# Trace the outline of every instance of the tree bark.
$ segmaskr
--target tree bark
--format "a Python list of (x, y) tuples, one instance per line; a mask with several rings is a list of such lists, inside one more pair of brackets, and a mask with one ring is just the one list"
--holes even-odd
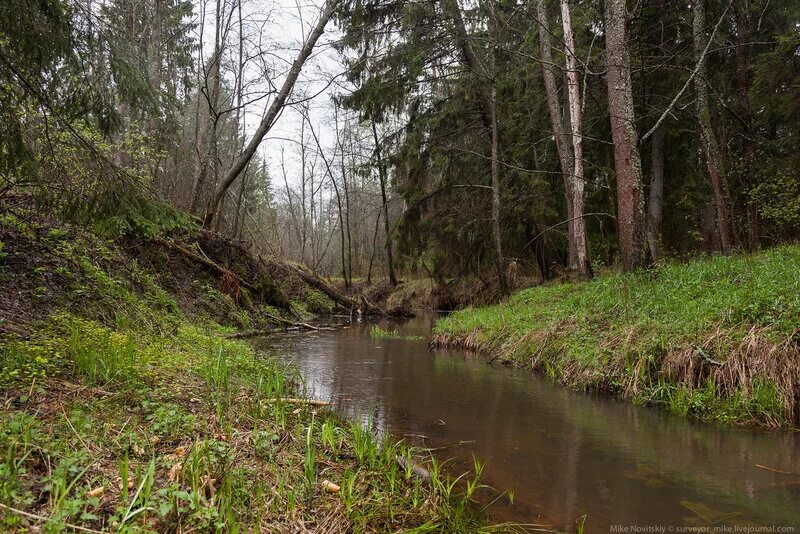
[(274, 124), (292, 91), (305, 63), (310, 56), (317, 42), (321, 36), (334, 10), (335, 0), (328, 0), (325, 5), (313, 30), (307, 37), (284, 82), (268, 109), (252, 138), (245, 149), (236, 159), (231, 168), (215, 189), (209, 202), (204, 217), (204, 226), (208, 228), (212, 223), (219, 205), (227, 190), (251, 160), (263, 139)]
[(566, 210), (568, 222), (568, 266), (576, 265), (577, 253), (574, 240), (573, 195), (570, 184), (573, 173), (572, 160), (568, 150), (569, 140), (566, 136), (558, 93), (555, 74), (553, 70), (554, 66), (550, 41), (547, 12), (545, 0), (537, 0), (537, 16), (540, 24), (539, 33), (540, 51), (542, 59), (543, 79), (546, 97), (556, 148), (561, 166), (564, 184)]
[(571, 141), (573, 149), (573, 172), (571, 177), (572, 205), (574, 222), (571, 231), (570, 239), (574, 242), (575, 254), (575, 265), (570, 265), (570, 268), (576, 269), (579, 275), (584, 278), (592, 277), (585, 226), (584, 213), (584, 174), (582, 120), (582, 114), (579, 83), (569, 0), (561, 0), (561, 9), (564, 34), (567, 83)]
[(389, 219), (388, 204), (386, 189), (387, 175), (380, 148), (380, 140), (377, 133), (376, 125), (373, 118), (372, 123), (372, 129), (375, 145), (375, 151), (376, 159), (379, 175), (380, 187), (381, 191), (386, 239), (385, 246), (387, 254), (388, 270), (389, 279), (392, 286), (396, 286), (397, 282), (393, 262), (391, 231)]
[(655, 262), (662, 258), (662, 232), (664, 176), (665, 162), (665, 135), (664, 128), (660, 125), (654, 132), (652, 136), (651, 157), (651, 172), (648, 209), (648, 240), (650, 248), (651, 258)]
[(698, 74), (695, 78), (696, 107), (702, 147), (713, 192), (718, 230), (722, 252), (726, 255), (730, 253), (732, 246), (731, 228), (725, 181), (722, 171), (721, 155), (715, 134), (711, 122), (707, 85), (705, 56), (703, 52), (707, 43), (704, 37), (705, 29), (705, 0), (696, 0), (694, 4), (693, 37), (694, 50), (698, 64)]
[(345, 160), (344, 147), (343, 143), (339, 143), (338, 116), (336, 118), (337, 124), (337, 144), (339, 144), (342, 174), (343, 191), (345, 200), (345, 222), (347, 241), (347, 271), (346, 286), (349, 287), (352, 285), (352, 240), (350, 218), (350, 201), (349, 188), (346, 170), (347, 169)]
[(646, 266), (647, 258), (644, 218), (644, 200), (642, 178), (641, 160), (637, 142), (629, 56), (627, 46), (626, 0), (605, 0), (606, 42), (606, 59), (608, 95), (616, 175), (617, 199), (617, 230), (622, 261), (624, 269), (629, 271)]
[[(238, 22), (238, 60), (236, 84), (236, 111), (237, 145), (238, 149), (242, 150), (244, 141), (244, 137), (246, 130), (245, 117), (243, 111), (243, 73), (244, 67), (243, 50), (244, 46), (243, 31), (242, 2), (240, 0), (237, 2)], [(236, 239), (238, 235), (240, 216), (246, 182), (247, 172), (246, 168), (239, 181), (239, 188), (236, 203), (233, 223), (231, 235)]]

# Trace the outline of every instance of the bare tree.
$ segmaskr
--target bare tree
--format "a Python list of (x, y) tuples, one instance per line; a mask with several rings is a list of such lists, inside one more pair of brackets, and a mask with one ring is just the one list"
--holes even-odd
[(374, 146), (376, 162), (378, 169), (383, 210), (384, 221), (386, 236), (386, 241), (385, 245), (387, 254), (387, 259), (388, 273), (390, 282), (393, 286), (397, 285), (397, 281), (394, 269), (393, 259), (391, 229), (389, 218), (388, 202), (386, 193), (387, 177), (387, 170), (381, 152), (381, 141), (378, 136), (376, 125), (374, 119), (371, 124), (374, 139), (375, 147)]
[(324, 32), (325, 27), (332, 16), (335, 5), (335, 0), (327, 0), (318, 20), (311, 33), (307, 36), (282, 85), (261, 121), (256, 131), (244, 150), (235, 160), (231, 168), (216, 187), (207, 206), (204, 217), (204, 227), (210, 227), (218, 208), (228, 189), (244, 169), (255, 154), (263, 139), (273, 126), (279, 115), (285, 106), (305, 63), (310, 56), (317, 42)]
[[(348, 277), (345, 248), (346, 244), (342, 200), (336, 178), (334, 173), (322, 147), (318, 137), (308, 116), (307, 108), (304, 112), (305, 120), (307, 121), (318, 152), (322, 158), (324, 163), (326, 172), (334, 189), (337, 205), (338, 224), (340, 232), (341, 273), (345, 286), (349, 288), (350, 284)], [(332, 157), (335, 158), (336, 154), (335, 151)]]
[(564, 185), (569, 242), (568, 247), (568, 263), (571, 267), (576, 264), (577, 252), (574, 237), (573, 195), (570, 184), (573, 173), (572, 160), (569, 154), (569, 140), (566, 135), (563, 122), (561, 105), (559, 100), (550, 40), (550, 30), (547, 25), (548, 18), (545, 0), (537, 0), (536, 6), (539, 25), (539, 36), (541, 60), (547, 105), (551, 121), (556, 148), (562, 170)]
[(572, 197), (572, 217), (574, 217), (571, 239), (574, 243), (576, 264), (569, 267), (576, 268), (580, 275), (587, 278), (591, 276), (591, 267), (589, 259), (584, 217), (584, 163), (583, 159), (582, 110), (577, 66), (569, 0), (560, 0), (564, 33), (567, 85), (567, 97), (569, 110), (570, 130), (573, 152), (573, 171), (570, 178)]

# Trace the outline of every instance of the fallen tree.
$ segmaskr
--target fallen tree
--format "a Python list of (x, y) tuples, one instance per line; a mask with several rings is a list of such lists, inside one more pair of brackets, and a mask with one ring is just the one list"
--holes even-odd
[(285, 266), (299, 277), (312, 288), (320, 291), (340, 306), (352, 312), (365, 315), (375, 315), (384, 316), (389, 314), (385, 310), (369, 302), (361, 295), (360, 302), (336, 290), (323, 280), (317, 276), (304, 270), (300, 267), (295, 265), (287, 264)]

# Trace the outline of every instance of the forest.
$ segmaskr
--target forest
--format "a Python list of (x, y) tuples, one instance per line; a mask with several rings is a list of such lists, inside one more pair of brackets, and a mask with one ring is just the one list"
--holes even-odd
[[(674, 525), (762, 524), (764, 510), (792, 525), (791, 487), (765, 476), (798, 476), (795, 433), (800, 414), (800, 3), (784, 0), (319, 0), (308, 4), (278, 0), (0, 0), (0, 458), (0, 531), (181, 532), (606, 531), (616, 523), (665, 521), (633, 486), (642, 463), (625, 470), (626, 515), (608, 515), (609, 503), (566, 475), (579, 469), (575, 456), (533, 485), (567, 484), (566, 497), (555, 504), (523, 487), (531, 482), (481, 462), (496, 449), (440, 450), (478, 440), (445, 423), (470, 411), (479, 419), (502, 396), (466, 403), (461, 411), (409, 423), (392, 415), (418, 407), (397, 393), (341, 404), (353, 392), (335, 390), (360, 371), (343, 354), (385, 359), (380, 380), (393, 359), (468, 358), (471, 353), (567, 389), (615, 397), (667, 418), (657, 433), (694, 420), (719, 425), (718, 448), (740, 443), (728, 427), (763, 431), (776, 453), (757, 465), (754, 482), (772, 488), (755, 497), (731, 480), (711, 498), (675, 466), (658, 465), (645, 476), (672, 476)], [(432, 412), (451, 409), (430, 382), (455, 371), (443, 364), (416, 377)], [(322, 378), (306, 360), (332, 366)], [(687, 481), (704, 502), (687, 500)], [(513, 420), (510, 434), (530, 425)]]

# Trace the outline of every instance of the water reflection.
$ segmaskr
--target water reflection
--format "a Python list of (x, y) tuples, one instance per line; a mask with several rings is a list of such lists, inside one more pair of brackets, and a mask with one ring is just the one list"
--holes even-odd
[[(376, 428), (434, 447), (446, 447), (440, 455), (455, 458), (456, 470), (470, 467), (473, 454), (487, 462), (483, 481), (500, 490), (512, 489), (516, 497), (512, 506), (505, 499), (492, 507), (492, 513), (500, 519), (551, 524), (557, 529), (574, 530), (575, 521), (588, 513), (587, 532), (608, 532), (610, 525), (712, 525), (800, 525), (800, 477), (759, 468), (757, 464), (792, 473), (800, 473), (799, 436), (788, 433), (764, 433), (699, 425), (653, 410), (565, 390), (523, 372), (489, 366), (480, 357), (451, 351), (429, 352), (425, 341), (400, 339), (376, 340), (369, 337), (369, 324), (355, 323), (345, 329), (259, 340), (260, 346), (298, 364), (314, 397), (332, 401), (339, 413), (364, 420), (371, 411)], [(428, 336), (432, 316), (424, 315), (404, 323), (381, 322), (381, 326), (409, 334)]]

